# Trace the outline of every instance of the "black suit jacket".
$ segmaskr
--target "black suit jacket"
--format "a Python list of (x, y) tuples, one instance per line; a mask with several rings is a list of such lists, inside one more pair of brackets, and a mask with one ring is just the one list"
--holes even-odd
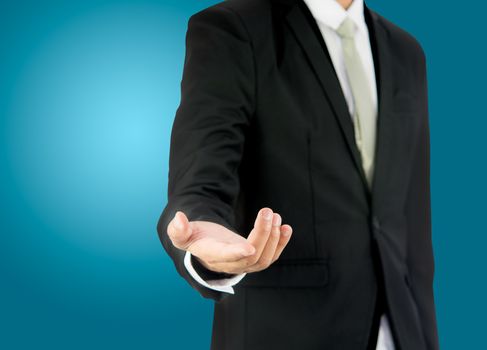
[[(230, 0), (216, 4), (191, 16), (188, 25), (181, 98), (172, 129), (169, 166), (168, 202), (158, 222), (158, 235), (181, 275), (204, 296), (215, 300), (212, 349), (224, 350), (290, 349), (365, 349), (371, 328), (376, 298), (383, 292), (398, 348), (404, 350), (439, 349), (433, 292), (434, 261), (432, 249), (430, 212), (429, 131), (425, 56), (419, 44), (412, 36), (365, 6), (365, 14), (370, 32), (378, 83), (379, 109), (374, 179), (372, 189), (368, 188), (353, 134), (353, 127), (345, 99), (318, 27), (302, 0)], [(219, 223), (244, 236), (250, 232), (258, 210), (265, 206), (272, 208), (293, 228), (293, 235), (281, 258), (266, 270), (249, 274), (236, 286), (234, 295), (218, 292), (199, 285), (188, 273), (183, 264), (184, 252), (173, 247), (165, 229), (177, 210), (182, 210), (192, 220), (206, 220)], [(217, 278), (223, 276), (206, 271), (199, 266), (200, 273)]]

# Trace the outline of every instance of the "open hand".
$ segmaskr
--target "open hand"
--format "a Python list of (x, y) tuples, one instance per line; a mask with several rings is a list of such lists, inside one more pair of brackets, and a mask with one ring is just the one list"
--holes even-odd
[(221, 225), (208, 221), (189, 221), (184, 212), (178, 211), (168, 225), (167, 230), (168, 235), (175, 247), (189, 252), (197, 258), (207, 268), (213, 271), (234, 274), (259, 271), (265, 269), (278, 259), (290, 239), (292, 232), (291, 226), (286, 224), (282, 225), (282, 220), (280, 215), (269, 208), (262, 208), (255, 219), (254, 227), (248, 235), (247, 239)]

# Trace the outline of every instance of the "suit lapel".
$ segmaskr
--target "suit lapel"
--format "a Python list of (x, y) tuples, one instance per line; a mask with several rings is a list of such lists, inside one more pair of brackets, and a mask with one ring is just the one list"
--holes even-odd
[(374, 175), (371, 189), (369, 190), (361, 162), (361, 157), (354, 138), (353, 122), (350, 117), (347, 104), (333, 66), (328, 54), (324, 41), (320, 43), (322, 39), (321, 34), (317, 36), (306, 17), (311, 15), (303, 1), (295, 1), (287, 15), (286, 19), (309, 61), (332, 107), (345, 139), (354, 162), (362, 180), (366, 192), (374, 209), (381, 198), (385, 198), (386, 183), (388, 178), (389, 166), (393, 160), (394, 152), (393, 132), (398, 129), (391, 124), (395, 118), (391, 118), (392, 102), (392, 92), (393, 88), (390, 57), (387, 34), (378, 17), (374, 12), (369, 10), (364, 3), (365, 16), (368, 25), (374, 59), (378, 91), (378, 118), (374, 167)]
[(332, 63), (327, 53), (325, 44), (320, 42), (322, 36), (317, 36), (310, 24), (309, 19), (305, 17), (312, 14), (305, 14), (306, 9), (303, 1), (296, 1), (287, 14), (286, 19), (292, 30), (296, 38), (306, 55), (331, 105), (349, 149), (354, 162), (363, 182), (365, 189), (369, 193), (365, 174), (361, 162), (361, 157), (355, 141), (354, 134), (353, 123), (351, 119), (346, 101)]

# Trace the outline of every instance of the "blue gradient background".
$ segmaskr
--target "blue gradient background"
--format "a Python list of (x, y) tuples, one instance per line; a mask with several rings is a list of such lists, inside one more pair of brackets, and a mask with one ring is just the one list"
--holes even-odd
[[(187, 19), (191, 14), (217, 1), (1, 1), (0, 6), (0, 225), (0, 349), (87, 349), (113, 348), (206, 349), (210, 342), (212, 303), (201, 297), (177, 275), (156, 234), (156, 222), (166, 201), (167, 169), (170, 130), (179, 99)], [(487, 232), (484, 225), (486, 189), (485, 146), (485, 51), (468, 52), (484, 40), (485, 28), (482, 24), (485, 3), (476, 3), (478, 11), (452, 1), (434, 2), (369, 0), (368, 5), (414, 34), (422, 43), (428, 57), (430, 97), (432, 156), (433, 230), (436, 265), (435, 291), (442, 349), (474, 349), (484, 343), (487, 286), (485, 280)]]

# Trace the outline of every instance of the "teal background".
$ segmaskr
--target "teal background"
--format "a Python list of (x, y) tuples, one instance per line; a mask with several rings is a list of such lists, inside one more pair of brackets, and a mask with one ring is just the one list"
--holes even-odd
[[(0, 10), (0, 349), (135, 349), (207, 349), (210, 342), (212, 303), (202, 298), (177, 275), (156, 234), (156, 222), (166, 202), (167, 168), (170, 129), (179, 98), (187, 19), (191, 14), (216, 2), (179, 0), (149, 1), (1, 1)], [(431, 121), (433, 233), (436, 264), (435, 294), (442, 349), (479, 349), (484, 343), (487, 286), (485, 280), (487, 232), (485, 228), (486, 204), (485, 130), (487, 126), (485, 108), (486, 52), (478, 45), (485, 40), (484, 3), (476, 3), (476, 9), (454, 1), (433, 2), (369, 0), (369, 6), (415, 35), (423, 45), (428, 59)]]

